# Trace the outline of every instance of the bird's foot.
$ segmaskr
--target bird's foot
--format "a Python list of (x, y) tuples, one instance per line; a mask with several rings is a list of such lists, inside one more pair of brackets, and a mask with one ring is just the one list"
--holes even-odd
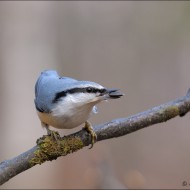
[(61, 140), (60, 134), (56, 131), (50, 130), (48, 127), (47, 130), (47, 134), (49, 137), (50, 135), (52, 139), (58, 142), (59, 142), (60, 138)]
[(93, 128), (90, 122), (86, 121), (85, 124), (84, 128), (82, 129), (84, 129), (89, 133), (90, 133), (92, 141), (91, 139), (91, 147), (88, 149), (91, 149), (96, 141), (97, 140), (97, 136), (93, 129)]

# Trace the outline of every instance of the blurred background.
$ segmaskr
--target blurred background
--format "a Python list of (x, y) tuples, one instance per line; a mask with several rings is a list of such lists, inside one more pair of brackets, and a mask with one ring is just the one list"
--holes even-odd
[[(42, 128), (34, 107), (34, 85), (41, 71), (45, 69), (57, 69), (60, 75), (68, 76), (82, 80), (91, 80), (110, 88), (115, 87), (121, 89), (126, 95), (120, 99), (99, 105), (99, 114), (93, 116), (90, 121), (95, 125), (117, 118), (129, 116), (174, 99), (185, 94), (190, 86), (190, 2), (173, 1), (175, 2), (127, 1), (118, 2), (114, 1), (94, 2), (82, 1), (61, 1), (57, 2), (51, 1), (34, 2), (30, 1), (0, 1), (0, 8), (0, 119), (1, 123), (0, 134), (0, 161), (14, 157), (34, 146), (37, 138), (47, 133)], [(2, 187), (6, 189), (17, 188), (29, 189), (42, 188), (73, 188), (152, 188), (189, 188), (189, 185), (183, 186), (185, 182), (190, 183), (190, 154), (189, 147), (190, 121), (189, 114), (182, 118), (177, 117), (167, 122), (156, 125), (122, 137), (99, 142), (90, 151), (87, 147), (80, 151), (53, 161), (38, 165), (18, 175), (6, 183)], [(81, 129), (81, 126), (73, 130), (60, 130), (61, 135), (72, 133)]]

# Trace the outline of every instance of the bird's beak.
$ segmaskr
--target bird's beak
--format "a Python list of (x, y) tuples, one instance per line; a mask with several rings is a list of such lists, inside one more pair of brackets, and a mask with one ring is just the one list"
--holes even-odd
[(124, 95), (124, 94), (119, 91), (119, 89), (106, 89), (106, 90), (103, 95), (107, 97), (105, 98), (115, 99), (119, 98)]

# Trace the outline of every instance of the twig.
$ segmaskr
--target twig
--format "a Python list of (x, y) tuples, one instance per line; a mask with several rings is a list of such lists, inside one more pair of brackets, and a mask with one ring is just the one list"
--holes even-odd
[[(13, 177), (22, 172), (38, 164), (42, 164), (46, 161), (50, 161), (56, 159), (60, 156), (65, 156), (70, 153), (72, 153), (83, 148), (84, 147), (89, 145), (91, 141), (89, 134), (84, 130), (79, 131), (79, 132), (60, 138), (58, 142), (54, 140), (49, 136), (44, 136), (37, 140), (37, 145), (32, 148), (31, 149), (12, 159), (4, 161), (0, 164), (0, 183), (1, 185)], [(97, 141), (99, 141), (121, 136), (131, 133), (154, 124), (164, 122), (177, 116), (183, 116), (190, 111), (190, 89), (186, 96), (181, 97), (175, 100), (161, 105), (140, 113), (136, 115), (125, 118), (116, 119), (111, 121), (94, 127), (94, 129), (97, 135)]]

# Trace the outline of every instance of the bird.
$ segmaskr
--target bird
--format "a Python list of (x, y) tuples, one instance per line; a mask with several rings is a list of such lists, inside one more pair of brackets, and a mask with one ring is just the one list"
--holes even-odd
[(34, 101), (37, 114), (41, 122), (42, 127), (45, 127), (47, 131), (47, 134), (57, 139), (55, 131), (49, 129), (50, 126), (59, 129), (71, 129), (80, 126), (81, 124), (85, 124), (84, 127), (91, 136), (91, 148), (97, 139), (97, 136), (93, 129), (92, 125), (88, 120), (93, 113), (97, 113), (97, 109), (96, 105), (101, 102), (105, 100), (111, 99), (115, 99), (119, 98), (124, 95), (117, 89), (108, 89), (97, 83), (89, 81), (78, 80), (70, 77), (60, 76), (56, 70), (43, 70), (40, 74), (36, 82), (35, 87), (35, 97)]

